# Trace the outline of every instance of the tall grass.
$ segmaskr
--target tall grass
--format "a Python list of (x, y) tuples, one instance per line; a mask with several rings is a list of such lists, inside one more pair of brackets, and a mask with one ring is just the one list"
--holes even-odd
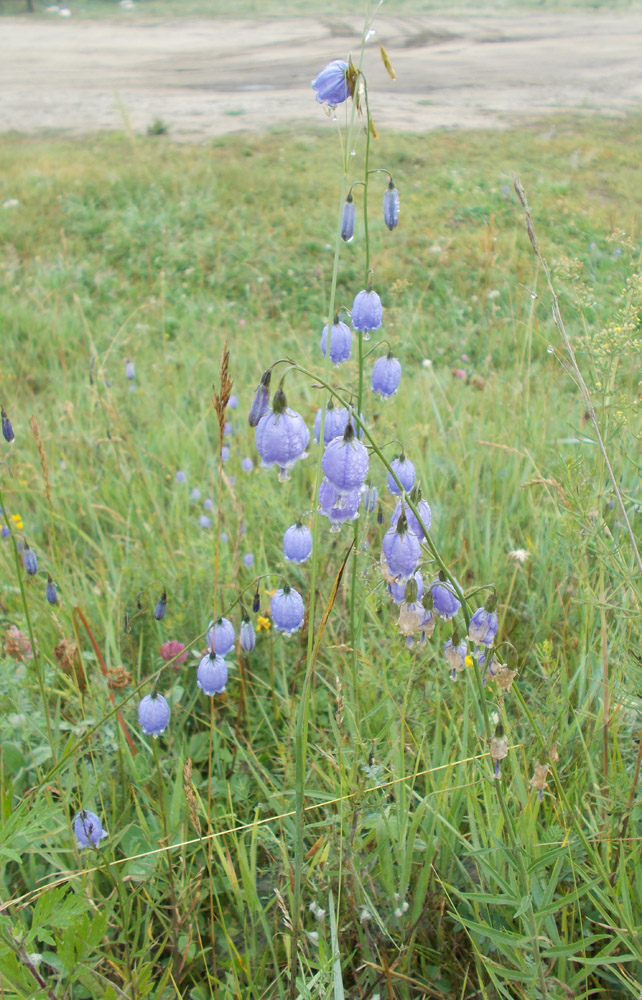
[[(403, 446), (415, 463), (433, 515), (432, 540), (465, 591), (491, 582), (498, 589), (501, 636), (515, 648), (519, 675), (506, 697), (448, 677), (442, 625), (427, 646), (406, 649), (377, 567), (383, 530), (374, 511), (360, 518), (359, 596), (363, 638), (355, 658), (350, 635), (350, 572), (343, 575), (311, 675), (299, 868), (301, 907), (293, 891), (297, 848), (295, 734), (306, 661), (306, 640), (261, 628), (254, 653), (237, 655), (226, 693), (210, 701), (195, 687), (195, 656), (177, 669), (159, 658), (160, 644), (177, 638), (201, 655), (211, 608), (219, 512), (218, 610), (252, 604), (257, 578), (261, 616), (269, 626), (270, 593), (282, 572), (309, 599), (309, 571), (283, 563), (280, 538), (290, 522), (312, 510), (315, 452), (284, 485), (265, 470), (242, 471), (241, 458), (256, 455), (245, 413), (261, 373), (270, 361), (287, 355), (324, 380), (318, 341), (329, 307), (340, 176), (334, 127), (219, 140), (208, 150), (176, 147), (164, 138), (100, 137), (84, 143), (6, 138), (0, 150), (1, 399), (17, 438), (2, 450), (0, 485), (8, 532), (0, 550), (0, 614), (4, 631), (32, 632), (37, 655), (21, 661), (7, 639), (2, 663), (0, 979), (7, 997), (285, 997), (295, 967), (294, 996), (635, 997), (640, 993), (639, 579), (609, 477), (551, 317), (549, 295), (531, 251), (511, 176), (519, 171), (628, 515), (639, 536), (639, 208), (631, 197), (641, 154), (640, 119), (580, 121), (560, 118), (513, 132), (379, 137), (371, 155), (393, 172), (403, 202), (400, 228), (392, 235), (378, 222), (379, 193), (371, 194), (371, 260), (385, 307), (385, 333), (404, 363), (403, 391), (385, 406), (365, 395), (365, 420), (388, 459)], [(218, 388), (224, 340), (239, 401), (222, 470), (211, 384)], [(157, 743), (140, 733), (135, 708), (161, 670), (159, 684), (172, 709), (170, 727)], [(316, 602), (326, 609), (348, 544), (346, 527), (340, 535), (321, 534)], [(364, 280), (362, 228), (341, 252), (335, 302), (348, 306)], [(78, 851), (70, 823), (80, 807), (99, 813), (109, 833), (98, 849)], [(285, 391), (309, 424), (326, 396), (315, 380), (291, 373)], [(499, 782), (492, 777), (484, 710), (503, 724), (510, 747)], [(542, 803), (529, 784), (536, 763), (552, 765)], [(38, 575), (25, 575), (17, 547), (26, 539), (39, 558)], [(386, 519), (392, 510), (382, 469), (374, 472)], [(59, 585), (60, 606), (45, 600), (46, 573)], [(166, 587), (168, 614), (160, 623), (151, 614)], [(355, 381), (356, 361), (335, 381)], [(363, 168), (363, 142), (357, 143), (354, 170)]]

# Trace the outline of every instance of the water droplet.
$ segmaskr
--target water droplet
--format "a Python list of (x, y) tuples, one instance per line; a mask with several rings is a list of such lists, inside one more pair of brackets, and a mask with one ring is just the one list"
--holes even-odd
[(554, 353), (554, 348), (550, 343), (547, 347), (547, 353), (552, 354)]
[(376, 34), (376, 30), (374, 28), (370, 28), (366, 35), (366, 41), (368, 40)]
[(354, 150), (350, 152), (351, 157), (356, 155), (356, 151)]
[(530, 298), (534, 300), (538, 298), (537, 294), (531, 291), (530, 294)]

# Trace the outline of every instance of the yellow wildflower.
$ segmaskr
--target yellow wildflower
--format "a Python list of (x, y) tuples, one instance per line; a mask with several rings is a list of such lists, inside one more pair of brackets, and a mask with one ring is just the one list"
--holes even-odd
[(17, 530), (22, 531), (23, 529), (23, 522), (21, 516), (17, 514), (13, 514), (10, 519), (14, 522), (14, 524)]
[(271, 622), (269, 618), (259, 615), (257, 618), (257, 626), (258, 630), (265, 629), (267, 632), (271, 626)]

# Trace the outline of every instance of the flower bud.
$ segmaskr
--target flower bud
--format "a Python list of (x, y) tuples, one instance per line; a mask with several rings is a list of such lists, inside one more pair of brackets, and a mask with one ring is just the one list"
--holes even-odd
[(0, 411), (1, 424), (3, 436), (8, 443), (13, 443), (15, 436), (11, 423), (7, 414), (3, 408)]
[(37, 558), (34, 551), (33, 551), (26, 542), (24, 548), (22, 551), (22, 560), (24, 568), (28, 575), (32, 576), (36, 574), (38, 570)]
[(163, 590), (162, 594), (154, 610), (153, 615), (154, 618), (159, 621), (163, 619), (165, 615), (166, 611), (166, 605), (167, 597), (166, 592), (167, 591)]
[(343, 209), (341, 228), (341, 238), (348, 243), (352, 241), (354, 234), (355, 208), (352, 194), (348, 193)]
[(269, 408), (269, 395), (271, 376), (271, 369), (267, 369), (264, 373), (258, 386), (249, 412), (248, 419), (251, 427), (256, 427), (261, 417), (265, 415)]
[(388, 186), (384, 194), (383, 201), (383, 210), (384, 222), (391, 232), (397, 226), (398, 222), (400, 207), (399, 195), (391, 177)]
[(46, 598), (49, 604), (56, 605), (58, 602), (56, 585), (51, 576), (49, 574), (48, 581), (46, 587)]

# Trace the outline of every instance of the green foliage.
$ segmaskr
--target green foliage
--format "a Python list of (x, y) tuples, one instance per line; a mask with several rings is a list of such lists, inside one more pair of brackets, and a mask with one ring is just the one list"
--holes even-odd
[[(264, 470), (242, 471), (241, 457), (256, 454), (245, 413), (263, 368), (280, 356), (320, 371), (318, 343), (326, 309), (339, 195), (330, 130), (220, 139), (206, 150), (117, 135), (80, 143), (9, 138), (0, 149), (1, 202), (18, 201), (0, 211), (1, 403), (11, 415), (17, 442), (3, 449), (0, 489), (15, 541), (25, 536), (40, 558), (38, 577), (20, 574), (8, 541), (0, 549), (0, 617), (36, 639), (37, 659), (2, 658), (0, 773), (0, 979), (6, 997), (47, 997), (24, 956), (59, 997), (286, 997), (292, 934), (296, 714), (305, 661), (305, 641), (260, 631), (255, 652), (232, 668), (227, 691), (212, 704), (195, 688), (193, 655), (178, 670), (162, 664), (160, 645), (175, 637), (200, 654), (213, 608), (217, 510), (222, 511), (216, 613), (233, 606), (240, 589), (250, 607), (257, 577), (263, 615), (278, 573), (306, 593), (308, 569), (283, 563), (282, 531), (312, 507), (313, 459), (299, 465), (286, 485)], [(362, 610), (364, 633), (356, 695), (352, 687), (347, 572), (330, 615), (314, 673), (305, 782), (306, 817), (298, 992), (303, 996), (464, 997), (637, 997), (642, 989), (639, 759), (640, 703), (639, 581), (613, 491), (551, 321), (549, 298), (533, 260), (511, 182), (514, 171), (522, 177), (633, 528), (639, 534), (639, 206), (631, 199), (642, 153), (640, 119), (561, 118), (502, 133), (381, 136), (373, 153), (392, 171), (403, 202), (399, 232), (384, 231), (371, 196), (372, 261), (386, 310), (385, 333), (404, 363), (403, 392), (388, 404), (366, 399), (380, 445), (401, 437), (432, 507), (434, 540), (465, 589), (493, 582), (498, 592), (502, 634), (517, 650), (519, 676), (506, 698), (474, 683), (471, 669), (454, 685), (443, 659), (444, 625), (425, 647), (405, 648), (377, 569), (382, 530), (374, 513), (363, 517)], [(210, 396), (225, 339), (240, 407), (232, 412), (231, 457), (219, 477), (217, 424)], [(136, 703), (158, 681), (173, 710), (169, 730), (154, 746), (137, 728)], [(348, 306), (363, 280), (359, 224), (354, 243), (343, 249), (337, 301)], [(346, 547), (342, 534), (323, 536), (318, 601), (325, 608)], [(77, 850), (71, 824), (80, 807), (99, 813), (110, 835), (97, 850)], [(484, 711), (500, 716), (512, 748), (496, 781), (489, 763)], [(311, 423), (324, 394), (308, 379), (290, 374), (287, 399)], [(536, 763), (547, 761), (555, 743), (558, 753), (541, 801), (529, 783)], [(47, 571), (58, 583), (62, 605), (51, 609), (43, 591)], [(163, 586), (168, 592), (168, 615), (159, 623), (151, 615)], [(205, 498), (212, 499), (212, 528), (199, 526)], [(375, 472), (387, 517), (394, 507)], [(336, 382), (348, 383), (357, 368), (351, 361)], [(125, 378), (125, 361), (135, 361), (136, 379)], [(61, 655), (63, 637), (81, 650)]]

